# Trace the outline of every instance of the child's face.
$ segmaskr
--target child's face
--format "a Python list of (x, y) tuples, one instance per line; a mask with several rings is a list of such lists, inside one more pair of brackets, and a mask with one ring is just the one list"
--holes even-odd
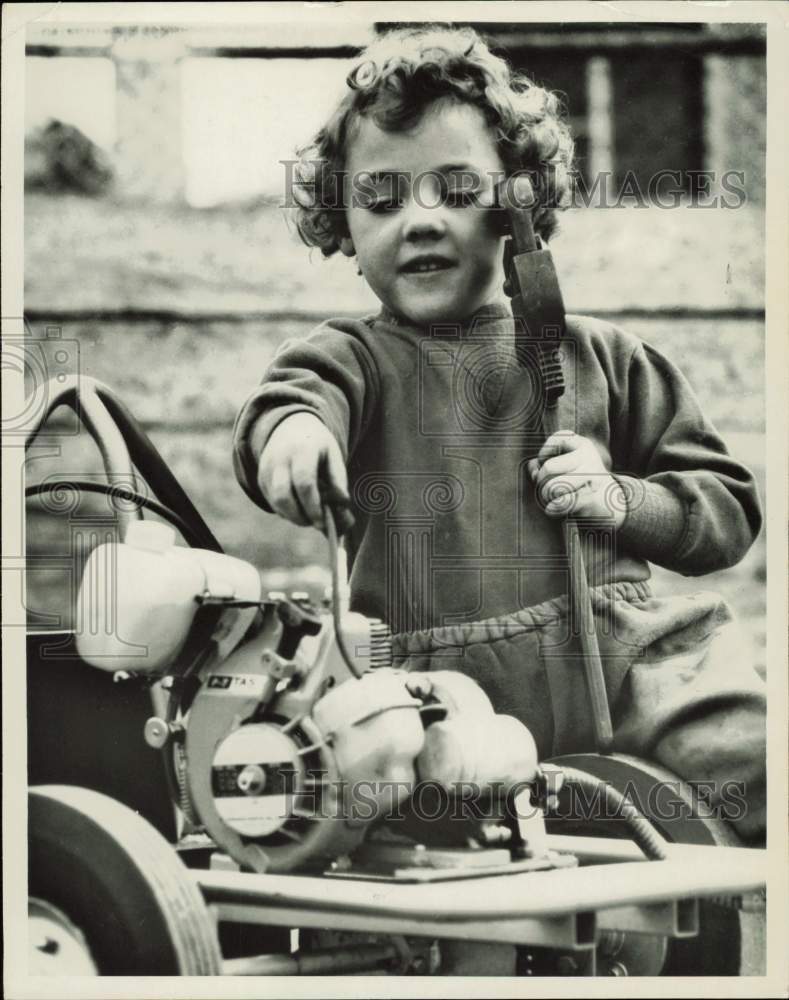
[[(384, 132), (367, 118), (361, 118), (349, 145), (346, 167), (351, 183), (351, 199), (346, 213), (350, 235), (361, 271), (380, 301), (392, 312), (419, 325), (464, 319), (497, 295), (502, 281), (501, 266), (502, 237), (491, 208), (494, 186), (505, 170), (482, 111), (473, 106), (441, 101), (431, 106), (414, 129), (403, 132)], [(469, 189), (469, 173), (476, 177), (474, 200), (458, 197), (464, 185)], [(364, 198), (360, 197), (359, 175), (372, 175), (361, 182)]]

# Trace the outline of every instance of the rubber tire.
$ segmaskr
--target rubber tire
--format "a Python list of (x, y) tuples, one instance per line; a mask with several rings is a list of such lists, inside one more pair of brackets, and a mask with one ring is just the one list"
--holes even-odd
[(101, 975), (218, 975), (221, 971), (221, 958), (215, 925), (199, 889), (171, 845), (149, 823), (126, 806), (98, 792), (75, 786), (51, 786), (32, 787), (28, 796), (29, 868), (29, 894), (58, 906), (82, 932)]

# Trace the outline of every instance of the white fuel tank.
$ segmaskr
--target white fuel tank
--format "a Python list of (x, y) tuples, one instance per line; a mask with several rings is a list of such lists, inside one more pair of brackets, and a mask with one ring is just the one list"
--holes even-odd
[(77, 601), (76, 642), (78, 652), (85, 661), (101, 669), (114, 672), (119, 670), (150, 673), (166, 668), (184, 644), (199, 605), (197, 599), (204, 594), (257, 602), (261, 596), (260, 577), (255, 567), (239, 559), (213, 551), (176, 546), (174, 529), (159, 522), (139, 520), (131, 523), (122, 543), (110, 543), (97, 546), (87, 560)]

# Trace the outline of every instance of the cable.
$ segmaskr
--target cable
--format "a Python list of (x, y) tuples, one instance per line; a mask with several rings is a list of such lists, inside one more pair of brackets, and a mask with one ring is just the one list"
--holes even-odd
[(594, 792), (602, 791), (605, 797), (607, 810), (611, 809), (612, 814), (622, 818), (628, 825), (632, 838), (650, 860), (666, 860), (668, 856), (666, 842), (650, 823), (635, 807), (631, 802), (610, 784), (586, 772), (569, 767), (560, 769), (566, 784), (574, 785), (587, 792)]
[(338, 648), (345, 663), (352, 675), (360, 679), (364, 675), (354, 661), (349, 652), (342, 631), (341, 617), (338, 554), (339, 556), (339, 544), (335, 520), (329, 504), (324, 504), (323, 508), (324, 518), (329, 546), (331, 569), (332, 601), (332, 612), (335, 636)]
[(159, 500), (169, 508), (179, 511), (185, 522), (190, 523), (191, 535), (196, 541), (191, 542), (191, 546), (222, 553), (223, 549), (143, 428), (121, 401), (104, 384), (95, 382), (95, 390), (119, 428), (128, 448), (132, 460)]
[(137, 492), (124, 485), (108, 485), (85, 480), (74, 479), (40, 483), (25, 487), (25, 497), (29, 498), (66, 489), (109, 496), (120, 500), (134, 502), (138, 507), (147, 509), (163, 518), (176, 528), (191, 547), (200, 547), (200, 538), (188, 523), (177, 514), (162, 504)]
[(95, 379), (84, 376), (69, 376), (64, 384), (58, 385), (52, 379), (46, 386), (48, 404), (25, 436), (25, 449), (32, 445), (53, 412), (60, 406), (70, 406), (96, 443), (108, 476), (118, 474), (132, 477), (132, 462), (158, 499), (166, 507), (174, 511), (190, 526), (188, 533), (179, 528), (193, 547), (222, 552), (222, 548), (140, 424), (108, 387)]

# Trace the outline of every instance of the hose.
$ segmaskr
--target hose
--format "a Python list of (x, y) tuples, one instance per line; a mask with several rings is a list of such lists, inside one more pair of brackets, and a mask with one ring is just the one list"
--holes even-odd
[(668, 856), (666, 842), (650, 823), (625, 796), (608, 783), (586, 772), (570, 767), (561, 767), (565, 785), (573, 785), (587, 792), (595, 793), (602, 792), (605, 797), (606, 807), (612, 814), (624, 820), (628, 826), (633, 839), (649, 860), (666, 860)]
[(53, 379), (47, 385), (48, 402), (44, 411), (25, 435), (25, 449), (30, 447), (53, 412), (61, 406), (68, 406), (75, 412), (96, 443), (109, 478), (120, 475), (131, 478), (133, 464), (151, 487), (155, 495), (164, 506), (177, 512), (190, 527), (188, 534), (191, 546), (221, 552), (222, 548), (140, 424), (109, 388), (93, 378), (71, 376), (61, 385), (55, 386)]
[(132, 460), (144, 479), (148, 482), (157, 498), (167, 507), (178, 512), (190, 526), (192, 536), (198, 541), (190, 543), (195, 547), (222, 553), (223, 549), (141, 425), (120, 400), (103, 383), (95, 382), (95, 391), (119, 428), (128, 448)]
[(134, 503), (140, 509), (145, 508), (166, 520), (177, 530), (191, 547), (199, 547), (200, 537), (195, 534), (188, 522), (173, 511), (156, 501), (124, 485), (107, 485), (86, 480), (74, 479), (39, 483), (26, 487), (25, 492), (26, 499), (63, 490), (74, 490), (80, 493), (94, 493), (108, 496), (114, 500)]
[(357, 678), (362, 677), (363, 673), (358, 667), (350, 654), (346, 644), (342, 630), (340, 594), (339, 567), (338, 555), (339, 551), (339, 544), (337, 530), (334, 515), (329, 504), (325, 503), (323, 507), (324, 519), (330, 554), (332, 594), (332, 613), (335, 636), (338, 648), (345, 663), (352, 675)]

